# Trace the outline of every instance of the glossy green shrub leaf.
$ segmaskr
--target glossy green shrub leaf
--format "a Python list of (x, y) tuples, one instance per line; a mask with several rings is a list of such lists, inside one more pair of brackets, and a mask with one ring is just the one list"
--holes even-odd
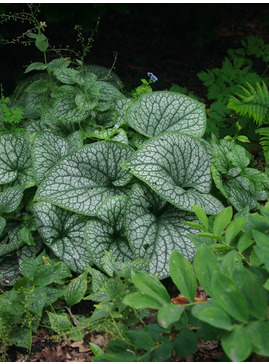
[(84, 228), (88, 218), (62, 209), (51, 204), (41, 202), (43, 203), (35, 203), (33, 210), (35, 219), (38, 230), (42, 238), (57, 257), (67, 263), (71, 270), (81, 273), (85, 270), (87, 266), (92, 264), (93, 262), (84, 242)]
[(254, 251), (261, 261), (262, 262), (264, 263), (267, 270), (269, 271), (269, 237), (265, 234), (257, 230), (253, 230), (252, 232), (256, 243), (256, 246), (254, 246)]
[(106, 198), (117, 194), (123, 194), (124, 190), (120, 187), (125, 185), (131, 180), (131, 175), (120, 167), (120, 164), (132, 154), (131, 150), (128, 146), (115, 142), (107, 141), (87, 145), (66, 157), (57, 164), (40, 186), (37, 192), (35, 199), (50, 202), (70, 210), (87, 215), (95, 215), (97, 209)]
[(158, 274), (159, 279), (169, 275), (169, 270), (168, 263), (170, 255), (173, 249), (180, 251), (187, 259), (192, 260), (196, 250), (194, 246), (186, 234), (197, 232), (197, 230), (184, 225), (183, 222), (188, 221), (194, 221), (195, 218), (193, 214), (179, 210), (165, 201), (147, 186), (135, 184), (129, 196), (126, 208), (126, 232), (132, 250), (136, 258), (146, 259), (150, 259), (149, 270), (150, 274)]
[(239, 145), (233, 144), (231, 144), (231, 150), (227, 153), (227, 157), (235, 166), (240, 168), (242, 170), (246, 168), (249, 165), (250, 161), (251, 154), (249, 154), (245, 148)]
[(173, 342), (172, 342), (168, 340), (163, 342), (162, 341), (161, 345), (152, 352), (152, 360), (155, 362), (163, 362), (170, 358), (171, 358), (171, 356), (173, 348)]
[(236, 218), (230, 223), (225, 232), (225, 242), (229, 244), (233, 241), (233, 240), (239, 233), (242, 230), (246, 223), (247, 219), (245, 216), (241, 216), (241, 217)]
[(216, 217), (214, 221), (213, 229), (213, 233), (218, 236), (219, 236), (231, 220), (233, 215), (233, 211), (231, 205), (220, 212)]
[(58, 314), (50, 312), (47, 313), (49, 318), (51, 329), (57, 333), (62, 333), (68, 331), (71, 327), (71, 323), (69, 319), (68, 318), (67, 314)]
[(220, 266), (215, 255), (211, 249), (207, 245), (203, 244), (198, 249), (194, 258), (194, 266), (198, 281), (208, 295), (212, 296), (213, 292), (212, 285), (212, 275), (214, 271), (220, 271)]
[(125, 332), (125, 336), (129, 342), (137, 348), (145, 350), (150, 350), (154, 347), (154, 343), (152, 338), (147, 332), (140, 330), (130, 330)]
[(164, 132), (173, 131), (179, 131), (196, 137), (200, 137), (204, 134), (206, 122), (205, 105), (185, 95), (177, 93), (161, 91), (162, 92), (154, 92), (143, 95), (133, 102), (128, 109), (126, 117), (129, 125), (141, 134), (151, 137), (156, 136)]
[(235, 282), (223, 274), (219, 272), (213, 272), (212, 283), (212, 296), (217, 302), (220, 307), (221, 308), (230, 315), (236, 320), (240, 322), (245, 323), (248, 321), (249, 313), (247, 302), (243, 296), (240, 292)]
[(191, 355), (197, 351), (197, 337), (195, 333), (193, 331), (189, 330), (181, 330), (179, 334), (176, 338), (174, 342), (174, 349), (178, 355), (185, 357)]
[(160, 326), (166, 329), (171, 325), (178, 321), (180, 319), (181, 315), (184, 310), (184, 305), (180, 306), (170, 303), (169, 303), (159, 309), (157, 316), (157, 320)]
[(87, 94), (83, 94), (77, 94), (75, 98), (75, 102), (79, 110), (88, 111), (94, 109), (98, 104), (98, 100), (94, 98)]
[(233, 251), (228, 252), (223, 258), (221, 262), (221, 272), (228, 277), (231, 278), (233, 277), (233, 273), (237, 266), (243, 266), (242, 258), (241, 257), (236, 251), (232, 250)]
[(162, 306), (160, 302), (155, 298), (149, 295), (143, 294), (145, 293), (136, 292), (128, 295), (124, 297), (122, 302), (126, 305), (128, 305), (136, 309), (150, 308), (153, 309), (160, 309)]
[(255, 321), (250, 323), (246, 326), (246, 328), (247, 332), (252, 344), (253, 351), (258, 354), (264, 356), (268, 357), (269, 355), (269, 339), (268, 341), (269, 333), (269, 326), (268, 321)]
[(173, 250), (169, 260), (169, 267), (171, 275), (172, 280), (183, 295), (191, 302), (193, 302), (197, 287), (197, 283), (195, 274), (192, 266), (190, 262), (181, 254), (177, 250)]
[(33, 70), (40, 70), (38, 71), (44, 70), (49, 66), (41, 62), (35, 62), (33, 63), (32, 63), (26, 68), (25, 73), (27, 73)]
[(47, 295), (45, 291), (44, 292), (43, 287), (35, 287), (33, 291), (30, 294), (27, 299), (27, 306), (26, 304), (27, 309), (37, 315), (41, 314), (43, 309), (47, 302)]
[(138, 178), (145, 182), (159, 195), (172, 204), (181, 209), (191, 211), (193, 205), (199, 205), (207, 214), (218, 214), (223, 208), (221, 202), (209, 194), (211, 187), (211, 181), (210, 164), (207, 153), (201, 143), (193, 137), (176, 133), (165, 133), (147, 142), (126, 161), (122, 166), (127, 169)]
[(205, 322), (214, 327), (215, 327), (229, 331), (233, 330), (233, 326), (230, 317), (221, 309), (217, 307), (210, 307), (203, 309), (199, 314), (199, 320), (201, 320)]
[(168, 303), (170, 303), (170, 298), (166, 289), (158, 279), (146, 273), (138, 271), (133, 271), (132, 274), (132, 278), (133, 282), (138, 289), (139, 289), (141, 293), (152, 297), (156, 299), (163, 306)]
[(47, 49), (49, 45), (47, 37), (42, 33), (40, 32), (37, 36), (35, 41), (35, 45), (41, 52), (45, 52)]
[(209, 226), (208, 219), (208, 218), (204, 211), (202, 210), (200, 206), (196, 205), (194, 205), (193, 208), (193, 210), (197, 217), (201, 222), (204, 226), (207, 231)]
[(17, 209), (21, 201), (23, 196), (23, 192), (24, 188), (21, 186), (13, 186), (15, 187), (10, 187), (5, 189), (4, 191), (0, 193), (0, 213), (9, 213)]
[(56, 282), (56, 283), (61, 281), (61, 279), (66, 278), (71, 276), (71, 272), (69, 270), (67, 266), (64, 262), (58, 262), (52, 265), (48, 264), (41, 265), (37, 267), (34, 271), (34, 282), (36, 286), (40, 286), (41, 287), (46, 286), (54, 282)]
[(60, 68), (62, 69), (58, 69), (54, 70), (54, 74), (57, 79), (63, 83), (68, 85), (76, 83), (75, 79), (74, 81), (74, 76), (80, 73), (76, 70), (69, 68)]
[(58, 162), (67, 154), (74, 151), (82, 146), (82, 137), (80, 133), (76, 132), (70, 135), (69, 138), (64, 138), (58, 135), (46, 131), (46, 132), (37, 133), (34, 140), (33, 145), (32, 151), (34, 171), (38, 185), (44, 179), (51, 169)]
[(96, 344), (89, 342), (90, 347), (94, 355), (96, 356), (105, 354), (103, 350)]
[(237, 362), (246, 360), (251, 353), (251, 342), (249, 336), (245, 327), (241, 326), (234, 326), (233, 332), (226, 333), (222, 335), (221, 340), (222, 347), (227, 356), (233, 361)]
[(6, 184), (12, 182), (18, 184), (24, 185), (26, 187), (34, 186), (35, 184), (33, 177), (33, 173), (31, 156), (30, 149), (30, 141), (27, 136), (28, 135), (18, 133), (16, 134), (4, 134), (1, 136), (0, 147), (0, 184)]
[(114, 196), (105, 200), (98, 209), (96, 214), (96, 218), (88, 222), (85, 228), (85, 240), (86, 246), (95, 264), (102, 269), (104, 262), (105, 251), (108, 251), (112, 254), (117, 257), (119, 262), (128, 262), (133, 260), (133, 256), (132, 251), (129, 246), (125, 231), (124, 220), (124, 216), (126, 201), (126, 196)]
[(268, 304), (267, 293), (262, 284), (261, 280), (253, 273), (248, 269), (247, 269), (242, 266), (237, 266), (233, 272), (233, 278), (239, 289), (241, 293), (245, 298), (247, 303), (250, 314), (257, 319), (262, 320), (266, 317), (267, 308)]
[(72, 306), (82, 300), (86, 292), (87, 288), (87, 274), (83, 274), (78, 277), (72, 280), (67, 287), (67, 289), (65, 295), (65, 300), (68, 306)]

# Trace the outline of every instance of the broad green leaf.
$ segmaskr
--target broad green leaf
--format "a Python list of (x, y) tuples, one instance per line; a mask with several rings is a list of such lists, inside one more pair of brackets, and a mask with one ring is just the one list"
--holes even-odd
[(243, 266), (242, 260), (241, 256), (235, 251), (233, 250), (229, 252), (223, 257), (223, 258), (221, 262), (221, 272), (225, 275), (230, 278), (232, 278), (234, 270), (235, 270), (237, 266)]
[(142, 294), (148, 295), (154, 298), (159, 301), (162, 306), (163, 306), (168, 303), (170, 303), (170, 298), (166, 289), (158, 279), (146, 273), (138, 271), (133, 271), (132, 274), (132, 278), (133, 282), (138, 289), (139, 289)]
[(123, 88), (123, 84), (121, 80), (117, 75), (116, 73), (107, 68), (103, 66), (95, 65), (85, 65), (84, 67), (88, 73), (89, 72), (93, 73), (99, 78), (97, 79), (102, 80), (112, 84), (115, 87), (119, 89)]
[(125, 334), (124, 334), (127, 339), (132, 344), (137, 348), (145, 350), (149, 350), (153, 349), (154, 345), (154, 342), (152, 338), (147, 332), (140, 330), (128, 330), (130, 331), (126, 331)]
[(162, 342), (160, 346), (155, 349), (154, 350), (152, 353), (152, 360), (155, 362), (164, 362), (171, 358), (172, 351), (173, 349), (174, 343), (168, 340), (163, 342)]
[(105, 286), (105, 290), (106, 294), (111, 298), (109, 299), (114, 299), (121, 296), (122, 293), (124, 289), (124, 287), (120, 277), (116, 277), (114, 278), (110, 278), (108, 281)]
[(30, 149), (30, 141), (26, 134), (15, 133), (17, 134), (4, 134), (1, 136), (0, 147), (0, 184), (6, 184), (11, 182), (23, 185), (27, 188), (35, 185), (33, 177), (33, 173), (31, 156)]
[(238, 241), (238, 251), (241, 253), (253, 244), (254, 242), (252, 238), (252, 232), (250, 229), (249, 231), (243, 232), (243, 233), (240, 237)]
[(247, 167), (250, 162), (250, 158), (251, 156), (244, 147), (240, 146), (241, 145), (232, 144), (232, 148), (227, 154), (227, 158), (237, 167), (238, 167), (242, 170), (243, 170)]
[[(94, 73), (88, 72), (80, 72), (78, 73), (77, 73), (72, 76), (76, 83), (87, 88), (87, 90), (91, 90), (97, 83), (97, 77)], [(100, 87), (99, 86), (97, 90), (99, 90)], [(99, 94), (99, 92), (96, 93)]]
[(254, 246), (254, 251), (258, 257), (259, 257), (260, 261), (264, 263), (267, 270), (269, 271), (269, 236), (257, 230), (253, 230), (252, 233), (254, 238), (256, 242), (256, 246)]
[(46, 294), (46, 304), (49, 305), (53, 303), (59, 298), (63, 296), (65, 292), (65, 290), (57, 289), (59, 288), (54, 288), (50, 286), (44, 286), (46, 287), (42, 287), (42, 289)]
[(88, 269), (90, 273), (92, 276), (92, 288), (93, 292), (97, 292), (103, 288), (107, 282), (109, 278), (101, 272), (91, 267), (88, 267)]
[(229, 331), (233, 330), (233, 326), (230, 317), (221, 309), (217, 307), (210, 307), (203, 309), (199, 314), (199, 320), (205, 321), (207, 323), (212, 326)]
[(237, 266), (234, 270), (232, 275), (234, 280), (238, 287), (241, 293), (245, 298), (247, 303), (250, 314), (254, 317), (260, 320), (265, 319), (268, 305), (267, 300), (267, 293), (262, 284), (261, 280), (253, 273), (248, 269), (242, 266)]
[(195, 333), (193, 331), (184, 329), (179, 332), (179, 334), (174, 341), (174, 349), (178, 355), (185, 357), (191, 355), (197, 351), (197, 337)]
[(183, 305), (179, 306), (171, 303), (169, 303), (160, 308), (157, 315), (157, 320), (160, 326), (167, 329), (169, 326), (173, 324), (179, 320), (181, 315), (184, 310), (184, 306)]
[(249, 323), (246, 327), (247, 332), (252, 344), (253, 350), (256, 353), (263, 356), (269, 357), (269, 339), (268, 341), (269, 333), (269, 326), (268, 321), (256, 321)]
[(84, 229), (85, 225), (88, 220), (85, 216), (78, 215), (74, 213), (64, 210), (49, 203), (41, 202), (34, 205), (33, 211), (38, 230), (45, 243), (46, 243), (57, 257), (67, 263), (71, 270), (80, 273), (84, 272), (87, 266), (92, 264), (92, 259), (86, 248), (84, 240)]
[(63, 68), (67, 68), (70, 64), (71, 63), (68, 59), (64, 58), (60, 57), (62, 58), (57, 58), (49, 62), (48, 69), (51, 71), (53, 71), (57, 69)]
[(94, 109), (98, 104), (98, 100), (94, 98), (87, 94), (83, 94), (77, 94), (75, 98), (75, 102), (79, 110), (88, 111)]
[(6, 220), (2, 217), (0, 217), (0, 233), (1, 235), (6, 225)]
[(212, 283), (212, 296), (217, 302), (220, 307), (221, 308), (235, 319), (240, 322), (244, 323), (248, 322), (249, 312), (248, 306), (246, 300), (239, 290), (235, 282), (223, 274), (219, 272), (213, 272)]
[(160, 302), (155, 298), (150, 295), (144, 294), (139, 292), (135, 292), (128, 295), (123, 298), (123, 304), (128, 305), (136, 309), (150, 308), (153, 309), (160, 309), (162, 306)]
[(191, 261), (196, 251), (194, 246), (186, 234), (198, 232), (182, 223), (186, 221), (194, 221), (195, 218), (193, 214), (179, 210), (165, 201), (149, 188), (144, 185), (135, 184), (130, 193), (126, 208), (126, 232), (132, 250), (136, 258), (146, 259), (150, 259), (149, 270), (150, 274), (158, 274), (159, 278), (163, 278), (169, 275), (168, 261), (173, 248), (179, 251)]
[(221, 343), (225, 353), (233, 361), (238, 362), (243, 361), (247, 359), (251, 353), (252, 349), (251, 348), (251, 342), (249, 336), (245, 327), (241, 326), (234, 326), (233, 331), (228, 333), (224, 333), (221, 338)]
[(36, 286), (40, 286), (41, 287), (46, 286), (54, 282), (57, 282), (61, 273), (61, 262), (58, 263), (54, 265), (41, 265), (36, 268), (34, 272), (34, 282)]
[[(51, 169), (58, 162), (66, 155), (71, 152), (82, 147), (82, 140), (77, 139), (73, 138), (64, 138), (58, 135), (56, 135), (50, 132), (42, 132), (36, 134), (32, 150), (33, 162), (34, 170), (38, 185), (44, 179)], [(76, 132), (70, 135), (76, 136), (78, 132)]]
[(41, 200), (53, 203), (69, 210), (88, 215), (95, 215), (98, 207), (108, 197), (118, 194), (124, 194), (124, 189), (118, 188), (125, 185), (131, 180), (132, 176), (120, 167), (120, 164), (132, 154), (131, 149), (127, 146), (120, 143), (108, 141), (87, 145), (75, 152), (70, 154), (58, 163), (40, 186), (36, 195), (35, 200)]
[(215, 218), (213, 228), (213, 233), (216, 235), (220, 235), (222, 232), (224, 230), (231, 220), (233, 215), (233, 211), (231, 205), (220, 212)]
[(53, 71), (56, 78), (60, 81), (65, 84), (73, 84), (77, 82), (74, 80), (74, 76), (78, 74), (79, 72), (76, 70), (69, 68), (60, 68), (62, 69), (57, 69)]
[(30, 351), (31, 350), (32, 340), (32, 330), (29, 328), (17, 326), (12, 330), (12, 332), (8, 339), (10, 344), (16, 345), (16, 346), (25, 348), (29, 350)]
[(245, 216), (240, 216), (242, 217), (235, 218), (228, 226), (225, 232), (225, 242), (229, 244), (233, 241), (233, 240), (239, 233), (245, 225), (247, 220)]
[(169, 267), (171, 275), (172, 280), (183, 295), (191, 302), (193, 302), (197, 287), (197, 283), (195, 274), (192, 266), (190, 262), (181, 254), (177, 250), (173, 250), (169, 260)]
[(65, 295), (65, 299), (68, 306), (72, 306), (82, 300), (86, 292), (87, 288), (87, 274), (83, 274), (78, 277), (72, 280), (67, 287), (67, 289)]
[(46, 293), (43, 289), (43, 287), (35, 287), (34, 289), (27, 298), (27, 303), (26, 308), (30, 311), (37, 315), (41, 314), (43, 309), (47, 302), (47, 297)]
[(96, 96), (98, 100), (102, 100), (106, 102), (109, 101), (111, 101), (125, 99), (125, 97), (117, 88), (113, 86), (109, 83), (101, 81), (97, 81), (99, 82), (96, 82), (96, 85), (99, 89), (99, 95)]
[(206, 122), (205, 105), (185, 95), (171, 92), (162, 91), (160, 92), (154, 92), (143, 95), (133, 102), (127, 110), (127, 113), (126, 117), (129, 125), (134, 129), (140, 133), (147, 136), (152, 137), (156, 136), (164, 132), (175, 131), (179, 131), (196, 137), (200, 137), (204, 134)]
[(215, 255), (211, 249), (203, 243), (198, 249), (194, 258), (194, 266), (198, 281), (208, 295), (212, 296), (213, 292), (212, 287), (212, 275), (214, 271), (220, 271), (220, 266)]
[(45, 52), (47, 49), (49, 45), (47, 37), (42, 33), (40, 32), (37, 36), (35, 41), (35, 45), (41, 52)]
[(193, 210), (197, 217), (199, 219), (206, 229), (207, 231), (209, 226), (208, 222), (208, 219), (205, 213), (201, 208), (200, 206), (196, 205), (194, 205), (193, 208)]
[[(254, 214), (250, 214), (249, 217), (250, 222), (255, 225), (255, 228), (262, 231), (269, 230), (269, 222), (268, 218), (267, 218), (256, 213)], [(259, 234), (257, 234), (257, 238), (259, 236), (258, 240), (257, 241), (257, 245), (259, 242), (259, 240), (263, 237)], [(255, 236), (256, 234), (256, 229), (255, 231)]]
[(148, 141), (125, 162), (122, 164), (123, 168), (130, 169), (130, 172), (150, 186), (158, 194), (170, 203), (183, 210), (192, 211), (193, 205), (199, 205), (207, 214), (218, 214), (223, 208), (221, 202), (209, 194), (211, 187), (211, 181), (210, 164), (207, 153), (201, 143), (193, 137), (174, 132), (175, 133), (166, 133), (159, 136)]
[(124, 222), (124, 216), (126, 201), (126, 196), (114, 196), (105, 200), (98, 209), (96, 214), (96, 218), (88, 222), (85, 228), (85, 244), (95, 264), (101, 269), (103, 268), (105, 251), (108, 251), (112, 254), (117, 257), (119, 262), (129, 262), (133, 260), (133, 256), (132, 251), (129, 246), (125, 231)]
[(30, 84), (25, 90), (25, 92), (34, 93), (42, 93), (47, 91), (49, 87), (49, 82), (48, 84), (47, 80), (41, 79), (39, 79)]
[(68, 318), (67, 314), (58, 314), (50, 312), (47, 313), (49, 318), (51, 329), (57, 333), (62, 333), (68, 331), (71, 327), (71, 323), (69, 319)]
[(27, 228), (28, 227), (23, 227), (20, 231), (20, 238), (22, 242), (27, 244), (28, 245), (35, 245), (35, 242), (32, 233), (31, 229)]
[(73, 122), (79, 122), (86, 119), (90, 114), (91, 110), (79, 108), (75, 102), (75, 99), (78, 94), (74, 93), (65, 93), (67, 94), (61, 96), (56, 99), (53, 105), (52, 114), (52, 118), (56, 120), (58, 120), (62, 122), (64, 121)]
[(90, 347), (94, 355), (96, 356), (105, 354), (103, 350), (97, 345), (93, 343), (89, 342)]
[(21, 201), (23, 196), (23, 192), (24, 188), (21, 186), (13, 186), (15, 187), (10, 187), (5, 189), (4, 191), (0, 193), (0, 213), (9, 213), (17, 209)]
[(41, 62), (35, 62), (33, 63), (32, 63), (26, 68), (25, 73), (27, 73), (34, 70), (44, 70), (49, 66)]

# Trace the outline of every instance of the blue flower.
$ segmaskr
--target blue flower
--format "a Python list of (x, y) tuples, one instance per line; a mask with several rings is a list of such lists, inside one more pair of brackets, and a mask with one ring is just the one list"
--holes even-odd
[(119, 128), (119, 124), (118, 126), (116, 123), (114, 127), (118, 129)]
[(158, 79), (153, 73), (149, 72), (146, 74), (151, 78), (149, 79), (153, 82), (157, 82), (158, 80)]

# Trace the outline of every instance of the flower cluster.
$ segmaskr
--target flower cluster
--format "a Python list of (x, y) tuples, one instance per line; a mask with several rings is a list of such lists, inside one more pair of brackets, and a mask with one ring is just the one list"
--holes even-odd
[(151, 78), (149, 79), (153, 82), (157, 82), (158, 80), (158, 79), (153, 73), (149, 72), (146, 74)]

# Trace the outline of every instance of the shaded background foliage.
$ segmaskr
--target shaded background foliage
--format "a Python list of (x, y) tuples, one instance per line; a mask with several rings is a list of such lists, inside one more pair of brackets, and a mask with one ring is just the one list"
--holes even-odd
[[(140, 78), (145, 76), (149, 70), (159, 77), (158, 89), (162, 89), (170, 86), (172, 82), (195, 92), (202, 97), (206, 95), (206, 90), (196, 75), (199, 71), (220, 66), (228, 48), (240, 47), (240, 41), (250, 35), (257, 35), (267, 42), (269, 37), (269, 4), (96, 4), (87, 3), (79, 4), (68, 3), (48, 4), (43, 3), (40, 7), (39, 20), (47, 22), (46, 34), (51, 44), (57, 47), (69, 45), (72, 49), (78, 49), (77, 35), (74, 29), (74, 24), (81, 24), (85, 37), (90, 35), (100, 17), (98, 29), (94, 36), (93, 48), (85, 61), (90, 64), (97, 64), (109, 67), (113, 64), (114, 52), (118, 54), (115, 71), (123, 80), (127, 88), (133, 87), (140, 83)], [(0, 79), (6, 95), (10, 95), (18, 80), (24, 78), (24, 67), (33, 61), (39, 60), (41, 56), (39, 51), (34, 47), (25, 47), (18, 43), (4, 46), (1, 40), (0, 47)], [(28, 25), (19, 23), (10, 22), (0, 25), (0, 39), (11, 39), (27, 30)], [(27, 8), (26, 4), (0, 4), (0, 13), (19, 11)]]

